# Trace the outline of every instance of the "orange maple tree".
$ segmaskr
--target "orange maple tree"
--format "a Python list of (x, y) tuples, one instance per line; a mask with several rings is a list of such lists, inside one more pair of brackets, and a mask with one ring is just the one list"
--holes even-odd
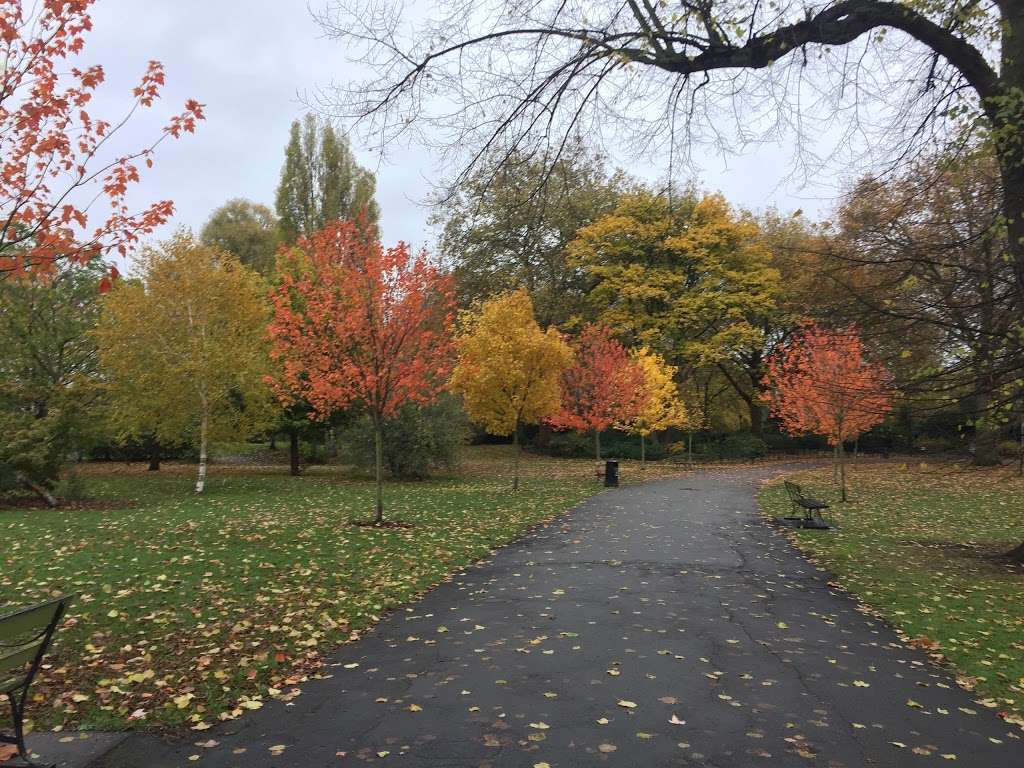
[[(27, 4), (21, 0), (0, 0), (0, 277), (11, 272), (50, 271), (58, 259), (83, 262), (113, 250), (124, 255), (138, 239), (166, 221), (174, 211), (172, 201), (162, 200), (141, 211), (130, 211), (125, 198), (130, 185), (140, 180), (139, 163), (151, 166), (154, 149), (163, 141), (194, 130), (197, 121), (203, 119), (203, 105), (188, 99), (182, 112), (173, 116), (152, 143), (140, 149), (119, 155), (112, 148), (114, 136), (138, 110), (152, 107), (165, 81), (162, 64), (150, 60), (124, 114), (112, 121), (97, 118), (87, 110), (105, 75), (102, 65), (73, 66), (92, 27), (90, 7), (96, 0), (43, 0)], [(107, 212), (96, 212), (103, 202)]]
[(561, 381), (562, 391), (562, 409), (547, 421), (557, 429), (591, 430), (594, 434), (596, 459), (600, 460), (600, 433), (616, 423), (632, 421), (640, 412), (646, 403), (645, 379), (643, 369), (630, 355), (627, 349), (615, 339), (607, 326), (591, 324), (584, 327), (575, 344), (575, 364), (563, 372)]
[(424, 251), (413, 257), (405, 243), (386, 249), (377, 241), (374, 227), (364, 217), (357, 221), (337, 221), (310, 237), (300, 238), (294, 247), (283, 249), (279, 257), (281, 281), (271, 294), (275, 314), (269, 328), (272, 341), (272, 356), (280, 363), (281, 375), (271, 382), (284, 406), (302, 397), (311, 407), (311, 418), (324, 419), (353, 405), (364, 409), (372, 421), (375, 435), (377, 492), (375, 524), (383, 522), (382, 479), (382, 427), (406, 402), (425, 404), (433, 401), (444, 387), (453, 361), (454, 292), (451, 277), (441, 272)]
[(764, 382), (768, 388), (772, 415), (778, 419), (783, 429), (792, 435), (813, 434), (824, 436), (834, 449), (839, 462), (842, 500), (846, 501), (844, 442), (852, 440), (881, 422), (891, 409), (891, 395), (888, 375), (884, 367), (866, 359), (857, 329), (853, 325), (834, 331), (825, 330), (812, 323), (803, 324), (787, 344), (770, 357)]

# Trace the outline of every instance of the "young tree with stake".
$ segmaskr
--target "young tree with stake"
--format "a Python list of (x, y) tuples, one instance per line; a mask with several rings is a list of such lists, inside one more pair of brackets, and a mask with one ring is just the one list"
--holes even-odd
[(282, 404), (287, 405), (296, 397), (301, 397), (312, 407), (312, 417), (322, 419), (354, 405), (364, 408), (372, 420), (375, 435), (376, 525), (383, 523), (382, 424), (408, 402), (426, 404), (433, 401), (445, 385), (451, 367), (454, 303), (451, 279), (434, 265), (424, 251), (413, 257), (405, 243), (383, 249), (369, 220), (362, 216), (356, 221), (336, 221), (310, 237), (300, 237), (295, 247), (283, 252), (282, 280), (272, 293), (274, 316), (269, 328), (272, 341), (272, 356), (281, 365), (282, 375), (273, 385)]
[(813, 434), (824, 436), (833, 447), (839, 460), (841, 500), (847, 501), (844, 442), (854, 439), (882, 421), (891, 408), (888, 376), (884, 368), (866, 359), (859, 335), (853, 326), (832, 333), (813, 324), (805, 324), (787, 344), (770, 358), (765, 383), (770, 389), (771, 411), (787, 432), (794, 435)]
[(687, 426), (690, 422), (689, 414), (680, 397), (675, 380), (677, 369), (667, 364), (661, 356), (644, 347), (633, 353), (632, 358), (636, 365), (641, 369), (643, 377), (644, 403), (633, 418), (615, 423), (615, 428), (640, 437), (642, 468), (646, 466), (645, 439), (653, 433), (673, 427), (681, 428)]
[(465, 408), (471, 420), (485, 428), (489, 433), (500, 436), (512, 434), (515, 452), (513, 490), (518, 490), (520, 453), (519, 430), (521, 424), (536, 424), (557, 413), (561, 406), (560, 375), (572, 362), (572, 351), (555, 328), (541, 330), (534, 317), (533, 303), (525, 288), (495, 297), (484, 304), (478, 313), (464, 315), (464, 331), (457, 341), (459, 360), (452, 375), (451, 388), (462, 396)]
[(641, 367), (631, 359), (627, 349), (613, 337), (610, 329), (605, 326), (590, 324), (583, 329), (576, 343), (576, 363), (562, 374), (562, 410), (547, 420), (557, 429), (591, 430), (594, 435), (595, 458), (601, 460), (600, 433), (618, 422), (627, 422), (635, 418), (645, 404), (644, 377)]

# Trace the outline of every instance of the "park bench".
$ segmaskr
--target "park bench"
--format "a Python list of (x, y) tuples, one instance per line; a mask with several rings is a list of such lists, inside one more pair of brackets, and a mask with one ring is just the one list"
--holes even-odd
[(64, 614), (71, 597), (63, 596), (43, 603), (27, 607), (0, 617), (0, 693), (6, 696), (11, 709), (13, 724), (13, 737), (0, 733), (0, 742), (16, 746), (20, 758), (29, 766), (39, 766), (30, 761), (24, 740), (23, 717), (29, 688)]
[(784, 485), (794, 510), (797, 514), (794, 519), (800, 519), (804, 528), (829, 528), (828, 524), (821, 519), (821, 511), (829, 508), (828, 504), (819, 500), (805, 496), (800, 486), (790, 481), (785, 481)]

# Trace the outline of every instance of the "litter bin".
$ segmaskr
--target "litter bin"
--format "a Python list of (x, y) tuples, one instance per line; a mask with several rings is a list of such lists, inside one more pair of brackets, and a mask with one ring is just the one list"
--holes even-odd
[(604, 487), (618, 487), (619, 483), (619, 462), (610, 460), (605, 462)]

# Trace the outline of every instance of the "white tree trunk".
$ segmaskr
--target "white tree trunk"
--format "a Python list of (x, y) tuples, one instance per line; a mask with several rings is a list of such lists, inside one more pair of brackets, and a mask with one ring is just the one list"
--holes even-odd
[(195, 489), (196, 493), (202, 493), (204, 490), (207, 471), (207, 449), (208, 417), (205, 406), (201, 417), (200, 434), (199, 459), (198, 475)]

